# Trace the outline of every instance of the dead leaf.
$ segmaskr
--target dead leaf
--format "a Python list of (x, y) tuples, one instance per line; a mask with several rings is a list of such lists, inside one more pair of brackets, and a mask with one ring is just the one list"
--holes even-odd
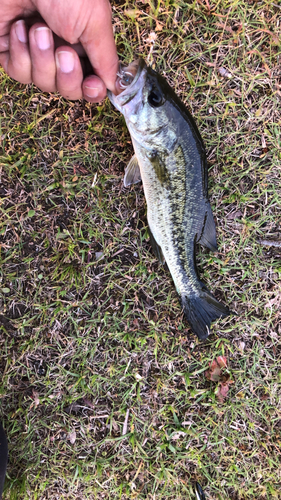
[(164, 26), (162, 22), (161, 24), (158, 20), (156, 20), (156, 24), (155, 31), (162, 31)]
[(273, 305), (278, 305), (276, 306), (280, 307), (281, 299), (281, 293), (277, 293), (275, 297), (271, 299), (266, 303), (264, 307), (267, 308), (272, 308)]
[(219, 356), (209, 364), (210, 368), (205, 373), (206, 378), (213, 381), (218, 381), (221, 379), (222, 373), (222, 369), (227, 367), (227, 361), (225, 356)]
[(76, 440), (76, 432), (73, 428), (73, 431), (68, 434), (68, 438), (71, 444), (74, 444)]
[(35, 406), (38, 406), (40, 403), (39, 396), (38, 392), (34, 391), (33, 390), (33, 395)]
[(157, 34), (155, 32), (151, 32), (146, 40), (147, 44), (148, 43), (154, 44), (157, 38)]
[(181, 438), (182, 437), (186, 437), (186, 432), (182, 431), (178, 431), (174, 433), (173, 433), (171, 437), (171, 440), (177, 440)]
[(236, 394), (236, 397), (240, 399), (244, 399), (245, 397), (245, 396), (244, 392), (240, 391)]
[(219, 382), (218, 387), (216, 391), (216, 395), (219, 402), (223, 403), (225, 399), (227, 396), (230, 384), (232, 384), (235, 382), (232, 380), (228, 380), (225, 382)]
[(219, 356), (209, 364), (209, 369), (205, 373), (206, 378), (215, 382), (218, 382), (215, 392), (217, 398), (219, 402), (223, 403), (227, 396), (230, 384), (234, 384), (234, 380), (230, 380), (230, 374), (222, 372), (227, 366), (227, 360), (225, 356)]
[(134, 19), (138, 19), (139, 15), (140, 17), (141, 11), (137, 9), (126, 9), (124, 12), (127, 16), (134, 20)]
[(242, 351), (244, 351), (245, 347), (245, 342), (241, 341), (239, 343), (239, 349)]

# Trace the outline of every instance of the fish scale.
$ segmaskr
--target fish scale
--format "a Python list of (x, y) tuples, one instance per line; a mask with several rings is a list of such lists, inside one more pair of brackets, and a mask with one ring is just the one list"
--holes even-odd
[(131, 135), (135, 153), (126, 170), (124, 184), (127, 186), (142, 179), (147, 206), (147, 216), (152, 245), (161, 262), (166, 261), (180, 298), (185, 315), (193, 331), (201, 340), (209, 335), (211, 322), (220, 317), (224, 317), (230, 314), (229, 308), (217, 301), (198, 276), (195, 257), (195, 246), (198, 241), (213, 250), (217, 250), (216, 241), (215, 226), (208, 196), (207, 167), (205, 150), (202, 139), (193, 118), (163, 77), (145, 65), (143, 59), (126, 67), (122, 67), (118, 73), (122, 92), (116, 96), (108, 92), (111, 102), (122, 112)]

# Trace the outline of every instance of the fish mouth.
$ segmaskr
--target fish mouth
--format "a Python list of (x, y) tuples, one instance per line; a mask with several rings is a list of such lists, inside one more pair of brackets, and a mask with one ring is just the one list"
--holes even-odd
[(139, 89), (137, 85), (136, 85), (144, 68), (146, 67), (145, 61), (141, 57), (140, 59), (134, 61), (127, 66), (120, 62), (119, 69), (117, 74), (116, 87), (116, 94), (114, 94), (108, 90), (107, 94), (111, 102), (119, 109), (128, 103), (134, 98)]
[(119, 94), (124, 92), (124, 90), (134, 85), (137, 81), (145, 65), (144, 59), (140, 58), (131, 63), (127, 66), (120, 62), (119, 69), (117, 76), (116, 86), (117, 90), (120, 90)]

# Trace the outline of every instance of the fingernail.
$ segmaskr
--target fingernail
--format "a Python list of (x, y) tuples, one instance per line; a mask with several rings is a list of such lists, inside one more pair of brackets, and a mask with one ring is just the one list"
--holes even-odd
[(40, 27), (36, 29), (35, 28), (34, 34), (37, 45), (40, 50), (46, 50), (50, 48), (51, 44), (51, 32), (49, 28), (45, 27)]
[(25, 43), (27, 43), (28, 39), (27, 36), (27, 32), (25, 24), (26, 23), (22, 20), (20, 20), (16, 22), (15, 26), (16, 34), (20, 42)]
[(85, 95), (86, 95), (91, 98), (95, 98), (99, 95), (100, 91), (100, 89), (99, 88), (84, 86), (85, 91)]
[(74, 57), (72, 53), (67, 51), (59, 51), (61, 52), (57, 52), (56, 57), (57, 65), (62, 72), (65, 73), (70, 73), (74, 68)]

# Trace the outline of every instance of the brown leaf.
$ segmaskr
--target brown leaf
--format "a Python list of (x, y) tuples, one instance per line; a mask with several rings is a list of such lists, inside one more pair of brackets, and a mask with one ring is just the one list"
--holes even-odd
[(34, 391), (33, 390), (33, 394), (35, 405), (36, 406), (38, 406), (40, 403), (39, 396), (38, 392)]
[(244, 399), (245, 397), (245, 396), (244, 392), (240, 391), (236, 394), (236, 397), (240, 399)]
[(218, 382), (215, 392), (217, 398), (219, 402), (223, 403), (227, 396), (230, 384), (234, 384), (234, 380), (230, 380), (230, 375), (222, 371), (227, 367), (227, 360), (225, 356), (219, 356), (209, 364), (209, 369), (205, 373), (206, 378), (215, 382)]
[(158, 20), (156, 20), (156, 24), (155, 31), (162, 31), (164, 26), (162, 22), (161, 24)]
[(74, 429), (68, 434), (68, 438), (71, 444), (74, 444), (76, 440), (76, 432)]
[(225, 356), (219, 356), (209, 364), (210, 369), (205, 372), (205, 374), (206, 378), (213, 381), (218, 381), (221, 379), (222, 373), (222, 369), (227, 367), (227, 361)]
[(222, 404), (227, 396), (229, 388), (229, 385), (234, 383), (234, 381), (230, 380), (226, 381), (228, 382), (219, 382), (219, 384), (216, 393), (217, 399), (219, 400)]

